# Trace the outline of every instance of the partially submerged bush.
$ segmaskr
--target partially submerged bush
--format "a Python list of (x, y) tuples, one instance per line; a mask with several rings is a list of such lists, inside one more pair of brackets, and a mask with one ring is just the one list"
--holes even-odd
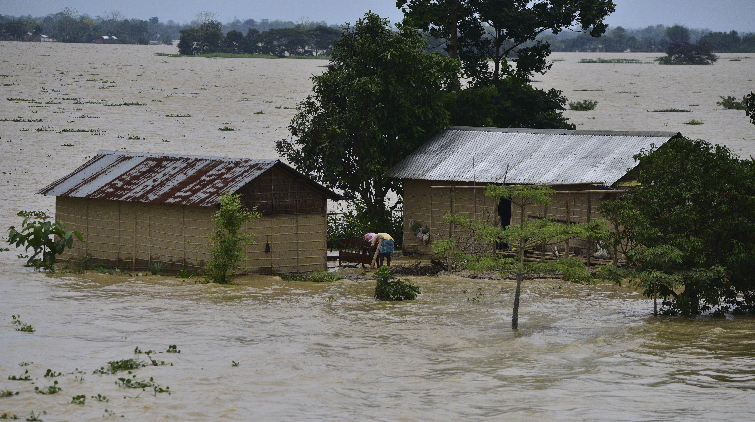
[(396, 278), (388, 267), (381, 267), (376, 271), (375, 275), (377, 282), (375, 292), (375, 297), (377, 300), (390, 301), (414, 300), (420, 292), (419, 288), (411, 283), (408, 279), (403, 280)]
[(734, 96), (729, 96), (725, 97), (720, 95), (721, 101), (716, 102), (716, 104), (725, 108), (725, 109), (744, 110), (746, 109), (745, 103), (746, 97), (741, 101), (737, 100)]
[(570, 110), (579, 111), (587, 111), (594, 110), (599, 102), (592, 100), (582, 100), (584, 101), (569, 102), (569, 106)]
[(82, 242), (83, 236), (76, 230), (66, 230), (64, 222), (56, 222), (46, 221), (51, 218), (41, 211), (20, 211), (17, 216), (24, 217), (20, 230), (16, 230), (13, 226), (9, 228), (8, 242), (17, 247), (24, 246), (27, 251), (31, 248), (34, 253), (28, 258), (27, 266), (33, 266), (37, 268), (46, 268), (53, 271), (58, 256), (63, 254), (66, 249), (72, 248), (74, 237)]
[(323, 282), (331, 282), (342, 279), (344, 277), (339, 273), (330, 273), (325, 271), (318, 270), (307, 273), (292, 273), (281, 276), (284, 280), (293, 281)]

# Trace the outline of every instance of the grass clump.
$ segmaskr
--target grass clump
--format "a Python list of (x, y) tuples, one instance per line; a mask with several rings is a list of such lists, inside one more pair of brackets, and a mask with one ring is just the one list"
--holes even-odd
[(570, 110), (579, 111), (587, 111), (594, 110), (599, 102), (592, 100), (582, 100), (584, 101), (569, 102), (569, 106)]
[(339, 273), (330, 273), (322, 270), (318, 270), (307, 273), (293, 273), (287, 274), (282, 276), (283, 279), (289, 281), (321, 282), (331, 282), (339, 280), (344, 277)]
[(389, 267), (381, 267), (376, 271), (375, 276), (377, 281), (374, 296), (377, 300), (386, 301), (393, 301), (414, 300), (420, 292), (419, 288), (411, 283), (408, 279), (402, 280), (395, 277), (392, 273)]
[(151, 274), (154, 275), (158, 275), (168, 264), (158, 261), (153, 261), (148, 264), (149, 269)]

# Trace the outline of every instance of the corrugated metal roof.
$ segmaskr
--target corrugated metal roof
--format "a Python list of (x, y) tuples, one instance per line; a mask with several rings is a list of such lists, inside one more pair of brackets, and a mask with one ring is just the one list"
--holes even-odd
[(465, 182), (556, 185), (577, 184), (589, 184), (611, 186), (636, 165), (633, 156), (652, 145), (659, 146), (678, 134), (671, 132), (626, 132), (551, 130), (453, 127), (438, 134), (385, 174), (384, 176), (405, 179)]
[(143, 202), (203, 206), (212, 206), (218, 203), (223, 193), (236, 191), (272, 167), (278, 166), (301, 179), (331, 198), (338, 197), (335, 193), (307, 178), (279, 160), (272, 160), (144, 153), (112, 151), (99, 151), (96, 156), (68, 175), (52, 183), (38, 192), (43, 195)]

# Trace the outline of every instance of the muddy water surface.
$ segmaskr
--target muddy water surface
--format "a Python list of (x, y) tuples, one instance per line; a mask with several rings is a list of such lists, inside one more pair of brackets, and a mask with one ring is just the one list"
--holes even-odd
[[(513, 281), (472, 280), (450, 276), (412, 278), (424, 293), (412, 303), (377, 303), (370, 298), (375, 282), (354, 275), (330, 284), (287, 282), (275, 277), (249, 277), (228, 288), (169, 277), (59, 274), (52, 277), (25, 269), (16, 257), (22, 250), (0, 251), (0, 389), (20, 393), (0, 400), (0, 415), (46, 411), (47, 421), (76, 421), (123, 415), (125, 420), (719, 420), (751, 420), (755, 410), (755, 325), (750, 317), (675, 319), (651, 317), (652, 303), (631, 290), (608, 285), (580, 286), (551, 279), (525, 282), (518, 334), (509, 329)], [(54, 200), (33, 193), (102, 149), (273, 158), (275, 140), (283, 138), (294, 107), (310, 90), (309, 76), (322, 72), (325, 60), (293, 60), (174, 58), (154, 55), (174, 52), (176, 47), (0, 43), (0, 228), (21, 222), (14, 213), (24, 209), (54, 209)], [(706, 69), (636, 64), (580, 64), (578, 60), (594, 55), (558, 54), (552, 70), (535, 84), (561, 89), (571, 100), (594, 99), (600, 102), (593, 112), (567, 112), (580, 129), (671, 130), (728, 145), (743, 155), (755, 154), (753, 127), (742, 113), (716, 107), (719, 94), (740, 96), (752, 89), (753, 58), (733, 55)], [(166, 364), (113, 375), (92, 374), (110, 361), (147, 356), (133, 354), (136, 346)], [(116, 379), (133, 375), (171, 389), (171, 394), (118, 387)], [(48, 388), (56, 379), (63, 390), (55, 395), (36, 394), (33, 387)], [(34, 327), (34, 334), (15, 331), (12, 314)], [(656, 113), (651, 110), (674, 107), (693, 110), (688, 113)], [(72, 396), (87, 395), (85, 406), (70, 404)], [(28, 370), (33, 381), (10, 381)], [(704, 121), (703, 126), (684, 125), (692, 118)], [(47, 368), (64, 375), (45, 379)], [(98, 394), (108, 396), (109, 403), (92, 399)], [(165, 353), (175, 343), (181, 354)]]

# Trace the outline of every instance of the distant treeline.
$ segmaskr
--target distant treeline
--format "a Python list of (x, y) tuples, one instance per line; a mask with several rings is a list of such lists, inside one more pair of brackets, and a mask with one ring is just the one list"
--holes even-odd
[(755, 53), (755, 33), (739, 34), (735, 31), (727, 32), (713, 32), (709, 30), (690, 29), (680, 25), (668, 27), (661, 25), (647, 27), (643, 29), (626, 29), (620, 26), (610, 29), (601, 38), (592, 38), (588, 34), (565, 31), (556, 35), (550, 34), (543, 34), (537, 39), (551, 43), (551, 51), (571, 52), (576, 51), (594, 51), (617, 52), (631, 51), (636, 52), (665, 52), (671, 42), (677, 40), (694, 43), (709, 45), (714, 53)]
[(280, 57), (291, 56), (318, 56), (327, 52), (341, 35), (341, 29), (322, 25), (298, 24), (290, 28), (272, 28), (262, 32), (255, 28), (248, 28), (246, 34), (234, 29), (223, 34), (221, 22), (211, 20), (180, 30), (179, 54), (188, 55), (219, 53), (248, 54), (266, 54)]
[[(80, 15), (73, 9), (67, 8), (62, 12), (42, 17), (23, 16), (19, 17), (0, 15), (0, 40), (25, 40), (37, 35), (44, 35), (57, 41), (80, 43), (102, 42), (107, 37), (106, 43), (139, 44), (147, 44), (151, 42), (169, 43), (180, 38), (182, 30), (198, 26), (200, 23), (179, 24), (169, 20), (165, 23), (159, 21), (158, 17), (153, 17), (147, 20), (135, 19), (126, 19), (118, 12), (111, 12), (103, 16), (90, 17), (86, 14)], [(273, 29), (294, 28), (298, 25), (290, 21), (271, 20), (265, 19), (259, 20), (249, 19), (242, 21), (236, 19), (220, 26), (223, 35), (233, 30), (245, 34), (251, 29), (261, 32)], [(300, 24), (308, 27), (323, 26), (328, 27), (324, 21), (314, 23)], [(339, 25), (332, 25), (328, 28), (336, 30)]]

